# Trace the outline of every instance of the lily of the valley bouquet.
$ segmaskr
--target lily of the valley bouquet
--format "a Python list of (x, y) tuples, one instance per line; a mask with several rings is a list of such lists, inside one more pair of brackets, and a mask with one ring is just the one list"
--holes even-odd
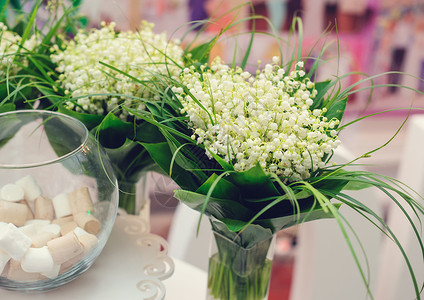
[[(2, 111), (27, 108), (54, 110), (70, 115), (82, 121), (95, 136), (106, 150), (112, 162), (118, 179), (120, 194), (120, 206), (129, 213), (139, 213), (147, 198), (148, 186), (142, 186), (142, 194), (138, 195), (136, 191), (137, 183), (146, 184), (147, 172), (155, 165), (149, 155), (139, 142), (158, 142), (162, 138), (155, 127), (121, 109), (122, 105), (141, 111), (146, 107), (142, 102), (134, 101), (141, 98), (145, 101), (158, 101), (157, 91), (165, 88), (158, 76), (173, 78), (179, 73), (184, 51), (177, 40), (169, 41), (165, 33), (154, 33), (152, 23), (143, 22), (137, 31), (118, 31), (114, 23), (102, 23), (100, 28), (88, 29), (84, 27), (78, 29), (76, 8), (63, 4), (62, 13), (39, 29), (38, 23), (41, 1), (37, 1), (28, 16), (25, 23), (20, 25), (21, 31), (9, 31), (5, 24), (0, 24), (1, 36), (0, 50), (1, 60), (0, 71), (2, 75), (0, 87), (2, 98), (0, 105)], [(61, 7), (52, 5), (57, 10)]]
[[(272, 61), (252, 74), (240, 67), (227, 65), (218, 57), (209, 64), (188, 66), (182, 70), (179, 79), (172, 82), (172, 90), (165, 94), (161, 104), (147, 104), (151, 112), (137, 114), (134, 110), (128, 109), (157, 127), (166, 138), (165, 142), (143, 144), (157, 164), (172, 177), (181, 188), (175, 191), (175, 198), (210, 219), (218, 251), (209, 261), (208, 289), (211, 299), (262, 299), (266, 298), (272, 264), (267, 256), (274, 234), (281, 230), (300, 223), (325, 218), (335, 218), (344, 231), (350, 228), (338, 210), (341, 205), (349, 206), (389, 235), (394, 236), (383, 219), (358, 199), (346, 195), (345, 190), (375, 187), (387, 193), (393, 200), (398, 195), (421, 216), (423, 209), (396, 181), (368, 172), (348, 169), (332, 160), (333, 153), (340, 144), (339, 135), (343, 115), (346, 107), (348, 90), (342, 91), (338, 89), (338, 79), (315, 83), (310, 79), (318, 64), (318, 59), (308, 73), (300, 57), (284, 64), (277, 56)], [(358, 264), (360, 272), (365, 272), (363, 266)]]
[(136, 206), (136, 184), (153, 163), (149, 155), (138, 141), (149, 142), (159, 141), (161, 136), (155, 127), (120, 108), (125, 106), (138, 111), (144, 111), (145, 103), (134, 100), (140, 98), (146, 101), (159, 101), (159, 96), (156, 91), (165, 88), (158, 76), (176, 77), (179, 72), (184, 52), (177, 40), (169, 41), (164, 33), (156, 34), (153, 30), (153, 24), (143, 21), (138, 31), (119, 32), (115, 28), (115, 23), (102, 23), (100, 29), (86, 30), (82, 29), (71, 39), (67, 40), (61, 45), (53, 45), (51, 59), (57, 66), (56, 70), (59, 74), (57, 82), (64, 91), (64, 98), (57, 103), (59, 111), (73, 116), (80, 120), (98, 136), (100, 142), (107, 151), (116, 171), (120, 192), (120, 206), (130, 213), (138, 213), (141, 205)]

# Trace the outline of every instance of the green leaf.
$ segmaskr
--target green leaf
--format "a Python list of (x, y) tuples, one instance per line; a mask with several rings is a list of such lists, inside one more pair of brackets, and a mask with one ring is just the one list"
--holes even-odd
[(335, 118), (341, 121), (347, 104), (348, 99), (347, 95), (346, 97), (337, 101), (329, 108), (328, 109), (325, 115), (328, 119), (329, 120)]
[(314, 109), (320, 109), (323, 107), (324, 103), (323, 98), (324, 100), (324, 97), (328, 91), (333, 85), (333, 82), (329, 81), (331, 80), (328, 80), (324, 81), (315, 83), (315, 88), (317, 91), (318, 92), (315, 98), (313, 103), (310, 108), (311, 112)]
[(100, 115), (89, 114), (77, 112), (67, 109), (65, 106), (61, 105), (58, 107), (58, 111), (62, 113), (73, 117), (79, 120), (90, 130), (99, 125), (105, 117), (106, 116)]
[(165, 142), (166, 140), (163, 136), (158, 127), (148, 122), (142, 122), (142, 124), (138, 125), (136, 128), (136, 133), (135, 140), (142, 142), (150, 143), (154, 143)]
[[(229, 199), (222, 199), (213, 197), (209, 197), (209, 200), (206, 206), (204, 213), (208, 216), (212, 216), (220, 220), (226, 218), (242, 220), (248, 220), (252, 215), (251, 211), (247, 208), (236, 201)], [(186, 190), (174, 190), (174, 196), (179, 200), (191, 208), (197, 211), (202, 212), (203, 206), (206, 199), (205, 195), (190, 191)]]
[(10, 111), (14, 111), (16, 109), (16, 105), (12, 103), (5, 103), (7, 104), (0, 105), (0, 113), (2, 113)]
[(219, 220), (212, 218), (210, 219), (213, 230), (217, 232), (231, 240), (241, 246), (247, 248), (254, 246), (258, 242), (260, 242), (272, 237), (273, 233), (270, 229), (254, 224), (252, 224), (247, 227), (241, 232), (236, 229), (243, 223), (237, 220), (227, 219)]
[(356, 181), (350, 181), (344, 186), (343, 190), (360, 190), (372, 187), (374, 187), (375, 186), (371, 183), (362, 182)]
[(208, 149), (207, 150), (210, 154), (219, 164), (225, 171), (234, 171), (234, 169), (232, 165), (227, 162), (222, 158), (218, 155), (214, 153)]
[(207, 63), (209, 58), (209, 54), (211, 50), (216, 43), (218, 37), (214, 37), (208, 42), (203, 43), (189, 50), (188, 53), (191, 54), (190, 60), (201, 64)]
[[(267, 228), (270, 228), (274, 233), (282, 229), (290, 227), (302, 223), (322, 219), (334, 218), (334, 215), (330, 212), (326, 212), (318, 206), (312, 210), (308, 210), (304, 211), (299, 214), (292, 215), (267, 219), (257, 219), (254, 223)], [(338, 209), (342, 204), (333, 204)]]
[(245, 198), (263, 198), (282, 194), (276, 189), (269, 175), (266, 175), (262, 168), (258, 164), (247, 171), (242, 172), (230, 173), (228, 176), (227, 180), (231, 182), (238, 187)]
[(134, 124), (129, 123), (123, 121), (116, 116), (112, 113), (108, 113), (101, 122), (96, 129), (97, 134), (100, 142), (104, 147), (109, 148), (117, 148), (123, 145), (127, 138), (133, 140), (135, 136), (134, 128)]
[[(147, 150), (155, 163), (167, 174), (169, 174), (171, 161), (173, 155), (167, 142), (160, 143), (141, 143), (143, 147)], [(172, 178), (181, 188), (191, 190), (196, 190), (201, 184), (195, 176), (190, 172), (180, 167), (179, 165), (175, 164), (173, 167)]]
[[(213, 191), (211, 195), (213, 197), (226, 199), (239, 200), (241, 195), (239, 189), (235, 185), (228, 181), (224, 178), (221, 178), (218, 182)], [(209, 177), (207, 181), (202, 184), (195, 192), (206, 196), (213, 183), (217, 180), (218, 176), (214, 173)]]
[(59, 104), (63, 102), (63, 97), (54, 92), (54, 91), (51, 87), (47, 87), (40, 85), (36, 84), (38, 85), (35, 85), (35, 88), (40, 91), (43, 95), (47, 97), (47, 98), (52, 104), (57, 105), (61, 105)]
[(154, 163), (146, 149), (140, 144), (138, 142), (126, 139), (125, 143), (121, 146), (117, 148), (105, 148), (106, 151), (112, 163), (116, 173), (118, 180), (124, 180), (128, 182), (137, 182), (139, 178), (141, 173), (148, 167), (154, 164)]

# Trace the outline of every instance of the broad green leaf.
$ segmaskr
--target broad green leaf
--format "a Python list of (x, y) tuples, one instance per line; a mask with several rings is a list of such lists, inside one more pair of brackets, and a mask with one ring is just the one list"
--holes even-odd
[(315, 83), (315, 88), (317, 91), (318, 92), (311, 107), (310, 108), (311, 112), (314, 109), (319, 109), (323, 107), (324, 102), (323, 100), (325, 96), (329, 89), (333, 86), (333, 82), (332, 82), (329, 80), (325, 81)]
[[(273, 233), (275, 233), (282, 229), (290, 227), (302, 223), (322, 219), (335, 218), (331, 212), (325, 212), (322, 208), (318, 207), (311, 211), (307, 210), (302, 212), (298, 214), (288, 216), (278, 217), (270, 219), (260, 219), (255, 221), (254, 223), (271, 229)], [(333, 204), (338, 208), (342, 205), (340, 204)]]
[[(237, 202), (240, 198), (240, 191), (235, 185), (225, 179), (225, 178), (221, 178), (218, 182), (211, 195), (213, 197), (236, 200)], [(207, 181), (202, 184), (196, 191), (196, 193), (206, 195), (214, 182), (219, 176), (214, 173), (209, 177)]]
[(238, 187), (245, 198), (263, 198), (277, 195), (281, 195), (274, 185), (270, 178), (270, 176), (266, 175), (262, 168), (258, 164), (245, 172), (230, 173), (226, 179)]
[(117, 148), (123, 145), (127, 138), (133, 140), (135, 136), (134, 129), (134, 125), (130, 123), (123, 121), (117, 117), (112, 113), (107, 114), (96, 129), (100, 143), (107, 148)]
[(118, 179), (124, 179), (129, 182), (137, 182), (139, 178), (139, 174), (147, 167), (154, 163), (147, 151), (137, 142), (127, 139), (121, 147), (117, 148), (105, 148), (106, 151), (114, 167), (117, 174)]
[(88, 114), (84, 113), (76, 112), (72, 110), (67, 109), (65, 106), (61, 105), (58, 107), (58, 111), (73, 117), (79, 120), (90, 130), (97, 126), (101, 123), (105, 116), (101, 115)]
[(372, 187), (374, 187), (375, 186), (371, 183), (362, 182), (354, 181), (350, 181), (344, 186), (343, 190), (360, 190)]
[(258, 243), (271, 238), (273, 233), (270, 229), (254, 224), (249, 225), (245, 230), (241, 232), (230, 229), (237, 229), (242, 222), (238, 221), (239, 220), (226, 219), (223, 221), (212, 218), (210, 219), (213, 230), (217, 232), (231, 240), (237, 244), (243, 247), (248, 248), (253, 246)]
[(208, 149), (207, 150), (210, 154), (219, 164), (225, 171), (234, 171), (234, 169), (232, 165), (227, 162), (222, 158), (218, 155), (214, 153)]
[[(223, 199), (212, 197), (210, 197), (205, 209), (204, 213), (208, 216), (212, 216), (218, 219), (229, 218), (244, 220), (248, 220), (252, 215), (251, 211), (247, 208), (242, 205), (238, 202), (230, 199)], [(206, 199), (205, 195), (193, 192), (186, 190), (175, 190), (174, 193), (175, 198), (176, 198), (191, 208), (197, 211), (202, 212), (203, 206)]]
[(138, 125), (136, 128), (136, 133), (135, 140), (142, 142), (150, 143), (154, 143), (165, 142), (166, 140), (161, 133), (158, 128), (158, 127), (148, 122), (142, 122), (142, 124)]
[(10, 111), (14, 111), (16, 109), (16, 105), (12, 103), (6, 103), (2, 105), (0, 105), (0, 113), (2, 113)]
[(328, 119), (329, 120), (331, 120), (333, 118), (335, 118), (339, 120), (342, 120), (343, 115), (345, 111), (348, 99), (347, 95), (345, 98), (341, 99), (340, 99), (331, 105), (331, 107), (329, 107), (325, 115)]
[[(141, 143), (143, 147), (147, 150), (152, 158), (155, 162), (165, 173), (169, 175), (172, 156), (172, 153), (167, 142), (163, 142), (161, 143)], [(190, 172), (184, 169), (177, 165), (174, 165), (173, 168), (172, 178), (181, 188), (191, 190), (196, 190), (201, 184), (195, 176)]]

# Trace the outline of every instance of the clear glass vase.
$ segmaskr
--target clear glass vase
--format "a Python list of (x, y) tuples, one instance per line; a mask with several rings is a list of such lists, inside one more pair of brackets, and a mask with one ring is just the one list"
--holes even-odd
[(150, 203), (149, 193), (150, 191), (150, 172), (142, 172), (139, 177), (137, 181), (131, 181), (123, 179), (118, 180), (119, 192), (119, 204), (120, 208), (124, 210), (128, 214), (141, 215), (149, 219)]
[(81, 122), (69, 116), (54, 112), (34, 110), (19, 110), (0, 114), (0, 288), (19, 291), (36, 292), (53, 289), (65, 284), (87, 271), (100, 254), (110, 235), (116, 216), (118, 204), (118, 196), (117, 181), (110, 161), (104, 150)]
[(256, 242), (245, 247), (218, 232), (213, 230), (213, 241), (210, 254), (208, 273), (208, 291), (207, 300), (259, 300), (268, 299), (268, 295), (275, 243), (275, 235), (265, 239)]

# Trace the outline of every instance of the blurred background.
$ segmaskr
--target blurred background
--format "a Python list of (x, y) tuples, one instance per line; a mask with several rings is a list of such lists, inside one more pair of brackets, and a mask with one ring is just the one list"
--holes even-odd
[[(382, 86), (374, 89), (370, 100), (370, 89), (360, 90), (369, 86), (370, 81), (351, 87), (359, 92), (350, 96), (344, 122), (385, 110), (389, 111), (356, 123), (341, 133), (342, 143), (357, 157), (382, 145), (392, 137), (409, 114), (422, 114), (419, 110), (408, 111), (410, 107), (424, 108), (424, 97), (414, 90), (385, 85), (396, 84), (405, 85), (424, 93), (424, 0), (254, 0), (250, 3), (240, 0), (81, 0), (79, 10), (90, 27), (99, 27), (101, 21), (115, 22), (120, 30), (136, 30), (142, 19), (155, 23), (154, 31), (159, 33), (165, 31), (169, 38), (179, 38), (185, 46), (198, 34), (201, 41), (210, 38), (231, 22), (241, 21), (225, 33), (212, 51), (212, 56), (220, 56), (227, 62), (231, 62), (235, 53), (239, 60), (248, 47), (251, 28), (257, 31), (248, 64), (248, 68), (256, 68), (258, 59), (265, 63), (281, 53), (288, 58), (296, 45), (296, 37), (288, 33), (294, 16), (301, 16), (303, 23), (303, 35), (302, 56), (318, 56), (325, 42), (328, 46), (317, 76), (317, 80), (354, 72), (343, 80), (344, 88), (364, 78), (363, 74), (374, 75), (390, 71), (406, 72), (409, 76), (391, 74), (375, 77), (373, 84)], [(269, 300), (280, 300), (289, 299), (296, 248), (296, 228), (279, 233)], [(167, 238), (175, 209), (178, 203), (172, 196), (172, 190), (178, 187), (169, 179), (152, 174), (150, 187), (151, 203), (151, 226), (153, 232)], [(378, 151), (372, 156), (361, 161), (366, 169), (385, 175), (396, 177), (404, 145), (406, 125), (388, 146)], [(209, 18), (213, 20), (204, 31), (188, 29)], [(266, 18), (250, 19), (255, 14)], [(279, 37), (284, 42), (276, 42)]]

